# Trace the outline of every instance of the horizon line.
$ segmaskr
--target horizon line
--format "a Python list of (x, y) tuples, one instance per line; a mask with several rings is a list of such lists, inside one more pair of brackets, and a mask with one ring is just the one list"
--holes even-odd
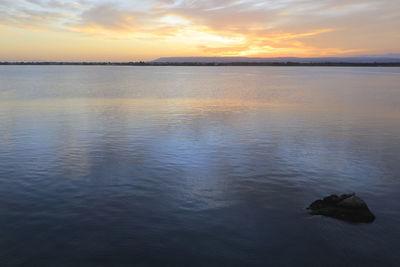
[(341, 59), (368, 58), (376, 58), (396, 60), (397, 58), (400, 62), (400, 53), (387, 53), (383, 54), (362, 55), (342, 56), (310, 56), (306, 57), (298, 56), (270, 56), (272, 57), (252, 56), (165, 56), (159, 57), (149, 60), (122, 60), (124, 61), (116, 60), (77, 60), (41, 60), (43, 59), (35, 60), (0, 60), (0, 63), (33, 63), (31, 62), (40, 63), (99, 63), (132, 63), (143, 62), (148, 63), (163, 59), (227, 59), (259, 59), (257, 60), (267, 59), (271, 60), (272, 59)]

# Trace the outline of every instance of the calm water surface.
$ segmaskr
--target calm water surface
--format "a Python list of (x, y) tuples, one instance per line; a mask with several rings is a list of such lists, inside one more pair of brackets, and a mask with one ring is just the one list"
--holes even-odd
[[(0, 75), (0, 266), (94, 266), (400, 266), (400, 68), (216, 67), (153, 67), (1, 66)], [(312, 201), (327, 194), (356, 192), (366, 200), (378, 219), (372, 224), (351, 224), (329, 218), (309, 216), (305, 209)]]

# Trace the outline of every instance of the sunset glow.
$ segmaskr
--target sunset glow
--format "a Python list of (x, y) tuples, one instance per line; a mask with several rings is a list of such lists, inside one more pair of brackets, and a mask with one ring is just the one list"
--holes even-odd
[(74, 1), (52, 0), (0, 0), (0, 60), (8, 60), (123, 61), (150, 60), (158, 57), (173, 56), (249, 56), (253, 57), (294, 56), (347, 56), (365, 54), (399, 53), (400, 33), (400, 6), (397, 0), (374, 1), (370, 0), (263, 0), (204, 0), (200, 1), (186, 0), (122, 0), (112, 1), (78, 0)]

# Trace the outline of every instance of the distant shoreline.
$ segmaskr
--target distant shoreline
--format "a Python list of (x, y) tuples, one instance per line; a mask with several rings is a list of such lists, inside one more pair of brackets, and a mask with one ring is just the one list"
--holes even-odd
[(400, 67), (400, 62), (393, 62), (383, 63), (379, 62), (369, 63), (343, 62), (316, 62), (310, 63), (288, 62), (227, 62), (223, 63), (219, 62), (212, 63), (212, 62), (203, 63), (189, 62), (185, 63), (185, 62), (180, 63), (174, 62), (171, 63), (167, 62), (0, 62), (0, 65), (11, 65), (46, 66), (54, 65), (55, 66), (284, 66), (296, 66), (313, 67), (311, 66), (320, 67)]

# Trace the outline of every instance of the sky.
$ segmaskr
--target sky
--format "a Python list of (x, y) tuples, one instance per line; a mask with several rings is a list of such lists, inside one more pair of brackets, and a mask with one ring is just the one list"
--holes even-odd
[(400, 53), (400, 0), (228, 0), (77, 0), (73, 1), (59, 0), (0, 0), (0, 61), (128, 61), (149, 60), (161, 57), (190, 56), (227, 56), (272, 57), (290, 56), (305, 57), (370, 55), (375, 54)]

